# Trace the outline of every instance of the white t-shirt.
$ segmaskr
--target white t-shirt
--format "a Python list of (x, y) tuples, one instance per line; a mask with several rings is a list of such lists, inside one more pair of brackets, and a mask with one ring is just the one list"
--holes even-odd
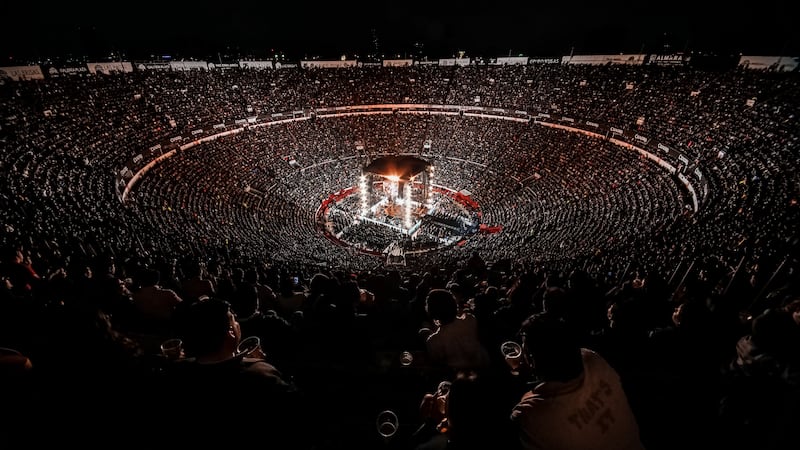
[(452, 322), (440, 327), (427, 338), (426, 345), (428, 355), (432, 362), (441, 362), (454, 370), (467, 369), (485, 368), (490, 362), (488, 352), (479, 341), (478, 336), (477, 319), (472, 315), (467, 313), (458, 317)]
[(567, 382), (543, 382), (525, 394), (513, 410), (511, 418), (519, 424), (521, 444), (524, 449), (549, 450), (642, 450), (638, 426), (620, 382), (617, 372), (598, 354), (588, 349), (582, 349), (584, 373), (575, 379)]

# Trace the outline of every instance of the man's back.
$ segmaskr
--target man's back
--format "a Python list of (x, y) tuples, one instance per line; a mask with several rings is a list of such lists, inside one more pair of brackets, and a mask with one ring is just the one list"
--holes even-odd
[(200, 436), (218, 432), (223, 436), (227, 433), (245, 433), (253, 437), (260, 436), (267, 440), (275, 440), (271, 448), (280, 443), (287, 443), (287, 448), (303, 448), (307, 438), (302, 431), (303, 401), (301, 391), (276, 368), (264, 360), (238, 357), (212, 364), (201, 364), (191, 359), (173, 364), (165, 373), (160, 395), (163, 399), (159, 407), (173, 415), (185, 432)]
[(565, 382), (543, 382), (524, 395), (512, 413), (512, 419), (519, 424), (522, 444), (524, 449), (603, 450), (637, 450), (643, 448), (639, 438), (638, 426), (619, 380), (619, 376), (610, 365), (595, 352), (583, 348), (582, 353), (584, 372), (578, 377)]

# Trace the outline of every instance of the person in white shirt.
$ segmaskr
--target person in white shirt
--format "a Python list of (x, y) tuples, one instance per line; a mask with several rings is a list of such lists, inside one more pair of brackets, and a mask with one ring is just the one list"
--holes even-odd
[(457, 301), (451, 292), (445, 289), (432, 289), (426, 297), (426, 311), (437, 328), (427, 337), (426, 346), (428, 357), (431, 363), (443, 365), (455, 371), (473, 369), (478, 370), (487, 368), (491, 362), (488, 352), (479, 339), (477, 321), (472, 313), (463, 313), (459, 316)]
[(579, 346), (571, 329), (561, 320), (544, 313), (537, 313), (527, 319), (522, 326), (523, 354), (535, 378), (530, 389), (513, 409), (511, 417), (518, 425), (521, 444), (525, 450), (642, 450), (638, 424), (629, 404), (618, 374), (600, 355), (591, 350)]

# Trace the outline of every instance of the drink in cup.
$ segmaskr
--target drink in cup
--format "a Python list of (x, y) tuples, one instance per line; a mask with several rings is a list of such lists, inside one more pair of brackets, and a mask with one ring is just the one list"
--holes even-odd
[(519, 368), (521, 364), (522, 348), (519, 343), (512, 341), (507, 341), (501, 344), (501, 350), (506, 362), (510, 368), (512, 375), (519, 375)]
[(160, 346), (160, 349), (163, 356), (168, 360), (173, 361), (181, 358), (183, 354), (182, 341), (183, 340), (176, 338), (165, 340)]
[(256, 358), (263, 358), (264, 355), (261, 349), (260, 342), (260, 338), (257, 336), (250, 336), (241, 341), (237, 347), (237, 355), (245, 357)]

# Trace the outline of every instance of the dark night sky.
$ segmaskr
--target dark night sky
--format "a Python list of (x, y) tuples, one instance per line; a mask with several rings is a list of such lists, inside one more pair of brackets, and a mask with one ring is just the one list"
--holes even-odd
[(433, 58), (452, 56), (457, 50), (465, 50), (468, 56), (497, 56), (520, 53), (530, 56), (554, 56), (568, 54), (573, 47), (576, 53), (662, 52), (666, 44), (671, 51), (712, 51), (733, 54), (800, 55), (797, 21), (787, 0), (730, 1), (719, 11), (710, 11), (698, 1), (659, 2), (616, 0), (609, 2), (565, 1), (511, 3), (486, 0), (486, 6), (472, 7), (466, 2), (449, 3), (413, 0), (366, 3), (364, 8), (351, 7), (347, 2), (309, 3), (289, 1), (178, 2), (148, 0), (112, 2), (96, 7), (90, 2), (53, 1), (49, 2), (23, 1), (4, 2), (0, 9), (3, 24), (0, 51), (5, 66), (28, 57), (62, 56), (68, 54), (102, 55), (111, 50), (124, 51), (128, 59), (148, 58), (152, 54), (205, 58), (230, 49), (265, 57), (274, 49), (282, 51), (292, 60), (311, 56), (335, 58), (342, 54), (365, 54), (373, 49), (373, 29), (380, 49), (387, 57), (413, 53), (413, 43), (424, 44), (424, 53)]

